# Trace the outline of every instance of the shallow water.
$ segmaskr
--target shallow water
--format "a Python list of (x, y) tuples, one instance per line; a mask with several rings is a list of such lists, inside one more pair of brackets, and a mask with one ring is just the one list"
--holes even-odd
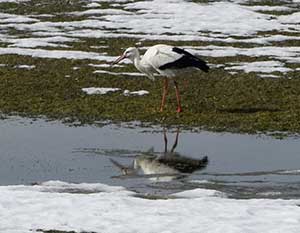
[[(0, 121), (0, 185), (19, 184), (27, 184), (51, 180), (60, 180), (70, 182), (98, 182), (113, 185), (121, 185), (145, 195), (163, 195), (183, 190), (199, 187), (220, 190), (235, 198), (250, 198), (254, 197), (275, 198), (299, 198), (300, 184), (300, 171), (299, 138), (288, 138), (280, 140), (265, 136), (232, 134), (228, 133), (215, 133), (203, 131), (199, 133), (174, 129), (169, 129), (165, 131), (159, 127), (144, 128), (139, 126), (129, 127), (114, 125), (106, 125), (102, 127), (90, 126), (68, 126), (58, 122), (48, 122), (44, 120), (34, 120), (15, 117)], [(209, 162), (194, 166), (196, 160), (201, 160), (204, 156), (208, 157)], [(164, 131), (168, 142), (168, 153), (164, 153), (165, 148)], [(178, 134), (178, 142), (173, 152), (171, 151), (177, 136)]]

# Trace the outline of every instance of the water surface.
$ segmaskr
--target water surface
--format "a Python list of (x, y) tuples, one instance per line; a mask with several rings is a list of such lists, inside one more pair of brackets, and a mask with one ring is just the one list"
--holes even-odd
[[(60, 180), (70, 182), (98, 182), (113, 185), (121, 185), (143, 194), (160, 195), (167, 194), (182, 190), (200, 187), (220, 190), (235, 198), (263, 197), (274, 198), (299, 198), (300, 184), (300, 171), (299, 138), (288, 138), (280, 140), (265, 136), (217, 133), (203, 131), (197, 133), (174, 128), (165, 130), (157, 126), (146, 128), (137, 126), (131, 127), (120, 126), (111, 124), (102, 127), (92, 126), (69, 126), (56, 121), (50, 122), (41, 119), (35, 120), (14, 117), (0, 121), (0, 185), (19, 184), (27, 184), (51, 180)], [(200, 163), (206, 155), (209, 163)], [(177, 136), (177, 142), (174, 146)]]

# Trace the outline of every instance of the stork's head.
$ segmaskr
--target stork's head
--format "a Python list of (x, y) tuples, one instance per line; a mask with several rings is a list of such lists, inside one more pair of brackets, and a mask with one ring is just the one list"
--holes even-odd
[(134, 59), (134, 58), (139, 56), (139, 52), (137, 48), (135, 47), (130, 47), (126, 49), (123, 54), (116, 59), (112, 64), (113, 65), (118, 63), (124, 59), (127, 58), (131, 60), (132, 62)]

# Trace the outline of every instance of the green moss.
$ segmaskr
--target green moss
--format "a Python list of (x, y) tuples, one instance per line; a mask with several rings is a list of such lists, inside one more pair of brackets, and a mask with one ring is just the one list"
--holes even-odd
[(247, 1), (243, 4), (253, 6), (253, 5), (268, 6), (276, 6), (287, 5), (288, 2), (285, 0), (253, 0), (255, 1), (251, 0), (253, 1)]
[[(212, 130), (221, 131), (247, 132), (268, 131), (275, 132), (279, 131), (300, 132), (300, 86), (299, 71), (294, 71), (286, 74), (276, 73), (283, 79), (266, 79), (258, 78), (256, 73), (245, 73), (238, 70), (234, 76), (223, 68), (213, 69), (207, 74), (200, 72), (188, 77), (179, 78), (184, 113), (176, 114), (176, 101), (175, 94), (171, 86), (167, 101), (166, 108), (163, 113), (158, 112), (160, 102), (162, 86), (161, 80), (154, 82), (142, 77), (120, 76), (92, 73), (97, 69), (88, 65), (90, 63), (101, 63), (97, 61), (85, 60), (45, 59), (33, 58), (28, 56), (6, 55), (0, 55), (0, 64), (8, 64), (0, 69), (0, 112), (7, 114), (17, 114), (34, 117), (44, 115), (51, 119), (61, 119), (67, 122), (79, 121), (83, 124), (109, 119), (115, 121), (129, 121), (136, 120), (167, 125), (183, 125), (187, 127), (199, 127)], [(81, 38), (77, 41), (64, 44), (69, 45), (68, 50), (91, 52), (106, 53), (112, 56), (118, 56), (126, 47), (135, 46), (138, 41), (141, 47), (145, 47), (160, 43), (171, 44), (177, 46), (232, 46), (238, 48), (251, 48), (262, 45), (251, 43), (238, 42), (226, 43), (226, 42), (142, 40), (131, 38)], [(51, 14), (51, 21), (65, 22), (86, 19), (86, 17), (73, 15), (68, 13), (83, 10), (84, 1), (78, 0), (58, 1), (42, 0), (28, 2), (12, 3), (0, 3), (1, 10), (8, 13), (26, 15)], [(141, 97), (125, 97), (120, 92), (107, 95), (99, 95), (89, 96), (81, 92), (81, 88), (93, 86), (104, 87), (118, 87), (123, 89), (136, 90), (147, 89), (151, 94)], [(231, 56), (233, 57), (211, 57), (205, 58), (210, 64), (225, 65), (232, 63), (275, 60), (269, 57)], [(299, 36), (299, 33), (290, 31), (284, 32), (274, 30), (256, 33), (258, 37), (277, 35)], [(247, 1), (247, 5), (290, 5), (285, 1)], [(33, 37), (31, 32), (9, 28), (9, 35), (21, 38)], [(108, 72), (137, 72), (131, 64), (123, 67), (106, 68)], [(288, 40), (280, 42), (274, 42), (271, 46), (299, 46), (299, 40)], [(14, 68), (18, 64), (35, 65), (36, 69), (28, 70)], [(229, 36), (231, 38), (239, 40), (254, 38), (248, 37)], [(102, 9), (111, 7), (109, 2), (101, 3)], [(294, 69), (300, 66), (289, 62), (286, 66)], [(194, 2), (203, 3), (212, 2), (207, 0), (194, 0)], [(42, 49), (52, 50), (67, 49), (50, 47)], [(105, 28), (113, 32), (118, 33), (115, 29)], [(0, 46), (7, 47), (7, 43), (1, 43)], [(203, 35), (214, 33), (203, 31)], [(107, 47), (95, 47), (103, 44)], [(80, 67), (75, 71), (73, 67)]]
[[(1, 55), (0, 62), (10, 65), (0, 68), (0, 110), (4, 113), (17, 113), (23, 115), (35, 116), (44, 115), (53, 119), (68, 119), (68, 121), (79, 121), (83, 123), (93, 123), (100, 120), (129, 121), (137, 120), (168, 125), (175, 125), (196, 126), (214, 130), (241, 132), (276, 131), (300, 132), (300, 79), (296, 78), (300, 74), (294, 71), (295, 78), (288, 79), (265, 79), (257, 78), (255, 73), (246, 74), (241, 72), (235, 75), (231, 75), (222, 69), (213, 69), (207, 74), (200, 72), (188, 77), (183, 77), (179, 80), (184, 112), (178, 115), (176, 111), (176, 98), (171, 86), (164, 113), (159, 112), (162, 85), (160, 81), (153, 82), (145, 78), (140, 77), (120, 76), (93, 73), (95, 68), (89, 66), (90, 60), (42, 59), (11, 55)], [(141, 97), (125, 97), (120, 92), (107, 95), (87, 95), (82, 92), (81, 88), (93, 86), (106, 87), (118, 87), (122, 89), (137, 90), (145, 89), (151, 91), (149, 95)], [(112, 68), (107, 70), (115, 72), (136, 72), (132, 64), (122, 68)], [(17, 69), (13, 67), (18, 64), (36, 65), (35, 69), (29, 70)], [(119, 45), (116, 53), (123, 45)], [(73, 70), (75, 66), (81, 69)]]
[(29, 1), (21, 2), (17, 4), (13, 3), (2, 3), (0, 4), (1, 10), (10, 14), (12, 10), (14, 14), (29, 15), (38, 13), (39, 14), (48, 14), (65, 13), (66, 11), (71, 12), (71, 11), (75, 11), (81, 8), (83, 5), (82, 1), (78, 0), (59, 0), (55, 1), (47, 0), (37, 0), (33, 1)]

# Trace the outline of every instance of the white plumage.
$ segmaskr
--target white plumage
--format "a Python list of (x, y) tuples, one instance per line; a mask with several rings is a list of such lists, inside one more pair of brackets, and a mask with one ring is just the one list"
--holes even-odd
[(186, 51), (182, 49), (167, 45), (159, 44), (149, 48), (145, 53), (141, 59), (138, 49), (134, 47), (131, 47), (125, 50), (124, 53), (112, 64), (115, 64), (126, 58), (130, 59), (134, 64), (137, 69), (141, 72), (146, 74), (151, 80), (155, 80), (154, 74), (157, 73), (165, 77), (164, 82), (164, 86), (162, 100), (161, 104), (160, 111), (163, 111), (166, 96), (168, 87), (168, 79), (173, 79), (175, 87), (178, 107), (177, 108), (177, 113), (182, 111), (179, 94), (178, 85), (175, 78), (183, 73), (198, 69), (208, 72), (209, 68), (205, 62)]
[(147, 63), (151, 66), (159, 73), (164, 76), (170, 77), (174, 77), (176, 76), (176, 72), (180, 71), (178, 70), (171, 69), (163, 70), (158, 68), (166, 64), (171, 63), (181, 58), (184, 55), (172, 51), (173, 46), (161, 45), (156, 45), (151, 47), (145, 52), (145, 53), (142, 58), (142, 63)]

